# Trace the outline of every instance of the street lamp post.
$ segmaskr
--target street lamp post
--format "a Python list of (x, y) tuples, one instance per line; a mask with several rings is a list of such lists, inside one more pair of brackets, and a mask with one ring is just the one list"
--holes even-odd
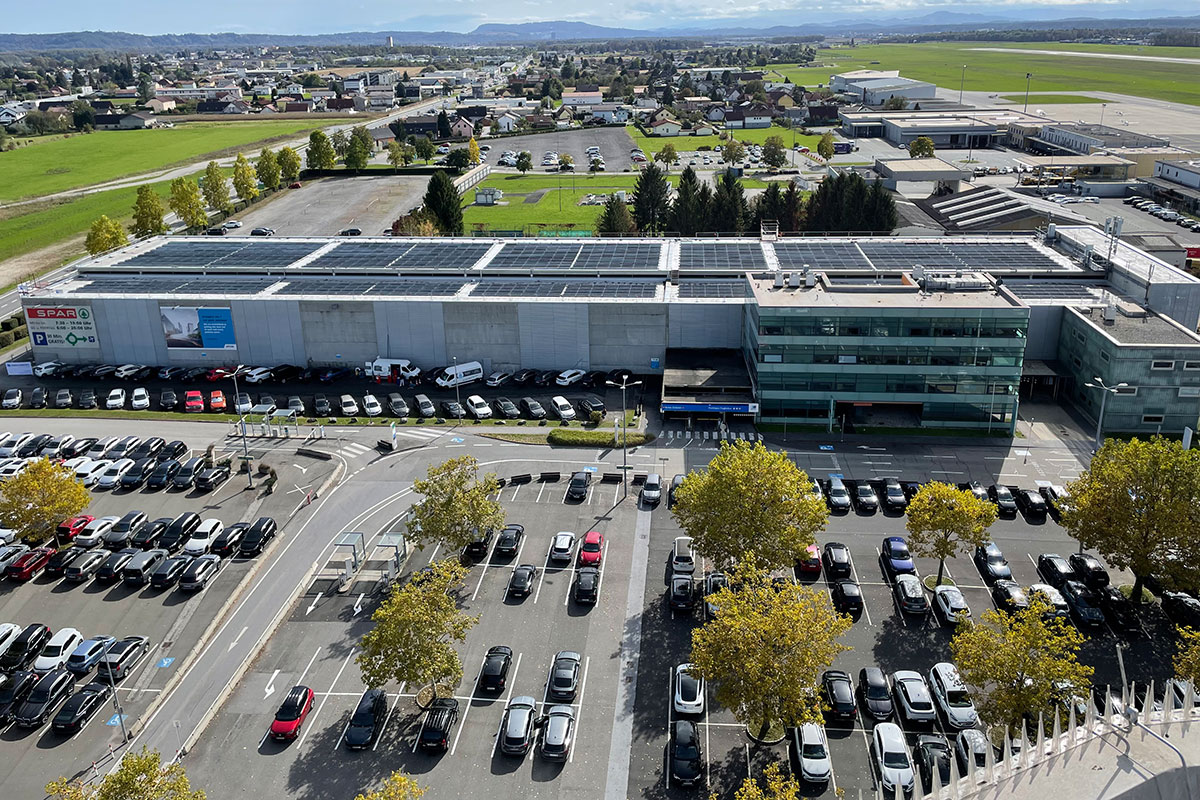
[[(461, 405), (459, 385), (456, 368), (457, 364), (457, 359), (454, 355), (452, 359), (454, 367), (455, 383), (456, 405), (458, 406), (460, 413), (463, 410)], [(461, 425), (462, 417), (456, 417), (455, 427)]]
[(1119, 389), (1128, 386), (1124, 381), (1113, 386), (1107, 386), (1100, 377), (1094, 377), (1092, 382), (1085, 383), (1086, 388), (1098, 389), (1102, 390), (1102, 398), (1100, 410), (1098, 417), (1095, 439), (1095, 449), (1099, 450), (1101, 443), (1102, 428), (1107, 398), (1110, 395), (1114, 395), (1119, 393)]
[(1027, 113), (1028, 109), (1028, 101), (1030, 89), (1030, 84), (1032, 76), (1032, 72), (1026, 74), (1027, 85), (1025, 95), (1025, 100), (1024, 104), (1023, 113)]
[[(239, 415), (239, 424), (243, 446), (244, 462), (246, 464), (248, 480), (248, 488), (254, 489), (251, 466), (249, 458), (244, 415)], [(236, 412), (237, 399), (239, 394), (238, 390), (237, 377), (240, 366), (234, 369), (232, 376), (234, 385), (234, 403)]]
[(961, 106), (963, 102), (963, 96), (965, 81), (965, 70), (967, 69), (967, 65), (964, 64), (961, 69), (960, 80), (960, 88), (959, 105)]
[(622, 382), (618, 384), (610, 380), (606, 380), (606, 385), (620, 388), (622, 393), (622, 413), (619, 430), (621, 435), (622, 457), (622, 475), (623, 499), (628, 496), (627, 434), (627, 419), (626, 389), (640, 385), (642, 381), (629, 382), (629, 377), (626, 373), (622, 378)]

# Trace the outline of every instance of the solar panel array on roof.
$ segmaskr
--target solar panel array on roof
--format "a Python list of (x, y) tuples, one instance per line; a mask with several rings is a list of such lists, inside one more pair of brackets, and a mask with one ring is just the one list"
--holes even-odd
[(518, 297), (571, 298), (589, 297), (596, 298), (652, 298), (656, 296), (658, 282), (642, 281), (557, 281), (532, 280), (528, 281), (483, 281), (471, 291), (471, 297)]
[(940, 243), (918, 242), (877, 242), (865, 241), (858, 243), (863, 252), (878, 269), (910, 269), (917, 265), (930, 269), (958, 269), (970, 267)]
[(573, 265), (582, 248), (579, 243), (537, 242), (508, 242), (503, 248), (489, 263), (490, 268), (540, 269), (567, 269)]
[(976, 243), (948, 241), (945, 246), (950, 252), (973, 268), (985, 269), (1035, 269), (1058, 270), (1063, 268), (1061, 264), (1028, 242)]
[(583, 244), (582, 250), (574, 265), (575, 269), (594, 270), (621, 269), (654, 269), (658, 267), (662, 248), (661, 244), (631, 243)]
[(1008, 281), (1004, 285), (1016, 295), (1022, 299), (1029, 300), (1056, 300), (1069, 301), (1073, 300), (1084, 301), (1097, 300), (1101, 290), (1097, 287), (1082, 284), (1059, 282), (1030, 282)]
[(753, 271), (763, 269), (766, 265), (761, 246), (756, 243), (734, 242), (727, 243), (715, 242), (683, 242), (680, 246), (680, 269)]
[(680, 281), (678, 288), (678, 297), (683, 298), (743, 298), (749, 295), (748, 288), (744, 281)]
[(314, 252), (324, 245), (318, 242), (271, 242), (249, 239), (218, 242), (169, 241), (154, 249), (139, 254), (118, 264), (123, 267), (151, 268), (162, 267), (251, 268), (279, 268), (284, 267)]
[(410, 242), (397, 241), (393, 242), (342, 242), (332, 249), (322, 254), (307, 265), (316, 269), (348, 269), (385, 268), (390, 266), (414, 245)]
[(852, 242), (784, 241), (777, 241), (773, 246), (781, 268), (801, 268), (806, 265), (818, 270), (857, 269), (871, 269), (871, 264)]
[(414, 244), (400, 256), (400, 260), (393, 265), (402, 268), (440, 268), (467, 269), (485, 255), (492, 246), (490, 242), (467, 242), (439, 243), (424, 242)]
[(92, 276), (90, 281), (72, 290), (72, 294), (136, 294), (159, 295), (184, 294), (256, 294), (278, 282), (279, 278), (241, 278), (233, 279), (215, 278), (154, 278), (140, 277), (135, 279), (117, 275), (100, 277)]
[(463, 285), (463, 281), (404, 279), (354, 279), (332, 278), (304, 278), (289, 280), (286, 285), (274, 292), (272, 296), (341, 295), (350, 296), (453, 296)]

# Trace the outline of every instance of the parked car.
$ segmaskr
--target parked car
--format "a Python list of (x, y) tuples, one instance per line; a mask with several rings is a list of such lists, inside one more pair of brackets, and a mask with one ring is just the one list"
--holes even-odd
[(303, 685), (297, 685), (291, 689), (279, 708), (269, 729), (269, 734), (272, 738), (280, 740), (293, 740), (297, 738), (301, 730), (303, 723), (312, 709), (314, 702), (315, 694), (311, 688)]
[(981, 575), (987, 584), (991, 584), (999, 580), (1011, 580), (1012, 574), (1007, 561), (998, 546), (990, 541), (975, 548), (973, 559)]
[(418, 746), (424, 750), (444, 751), (448, 749), (449, 743), (449, 736), (457, 721), (459, 713), (459, 700), (452, 698), (439, 698), (433, 702), (427, 711), (418, 738)]
[(671, 735), (669, 747), (670, 772), (672, 781), (680, 786), (689, 787), (698, 785), (704, 779), (704, 765), (699, 727), (694, 721), (686, 719), (677, 719), (671, 723)]
[(936, 720), (936, 711), (926, 681), (920, 673), (910, 670), (900, 670), (893, 673), (891, 677), (893, 698), (894, 697), (901, 715), (908, 724), (933, 724)]
[(524, 756), (532, 745), (537, 727), (537, 701), (531, 696), (517, 696), (507, 702), (500, 728), (500, 752), (507, 756)]
[(905, 574), (911, 575), (915, 574), (915, 566), (905, 538), (895, 536), (884, 537), (881, 546), (881, 559), (885, 572), (892, 577)]
[(870, 751), (873, 769), (878, 776), (884, 792), (898, 799), (902, 796), (911, 798), (915, 782), (915, 777), (903, 732), (899, 726), (890, 722), (881, 722), (872, 730)]

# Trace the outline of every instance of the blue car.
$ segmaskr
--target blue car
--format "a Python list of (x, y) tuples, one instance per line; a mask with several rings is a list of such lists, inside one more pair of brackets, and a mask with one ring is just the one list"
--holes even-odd
[(85, 640), (79, 644), (69, 657), (65, 665), (68, 670), (77, 675), (87, 674), (108, 651), (112, 646), (115, 640), (113, 636), (97, 636)]
[(900, 574), (915, 574), (914, 563), (906, 541), (903, 537), (893, 536), (883, 538), (881, 549), (881, 558), (885, 571), (893, 577)]

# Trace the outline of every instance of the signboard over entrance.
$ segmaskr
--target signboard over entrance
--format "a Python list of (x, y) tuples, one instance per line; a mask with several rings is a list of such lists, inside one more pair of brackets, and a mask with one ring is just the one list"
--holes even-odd
[(759, 403), (735, 403), (725, 404), (680, 402), (678, 403), (661, 403), (661, 412), (688, 412), (711, 413), (759, 414)]
[(91, 306), (27, 306), (25, 310), (28, 330), (33, 346), (71, 348), (99, 348)]

